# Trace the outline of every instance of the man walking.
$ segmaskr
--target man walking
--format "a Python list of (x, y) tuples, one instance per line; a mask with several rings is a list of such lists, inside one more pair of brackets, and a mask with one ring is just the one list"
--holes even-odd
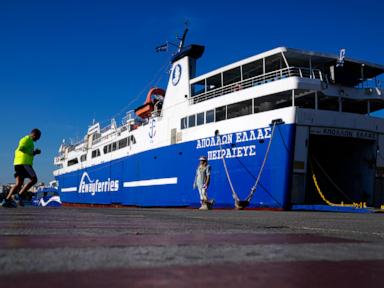
[(208, 200), (207, 191), (208, 187), (210, 183), (211, 173), (211, 166), (208, 164), (207, 159), (204, 155), (199, 158), (200, 163), (196, 170), (195, 180), (193, 186), (194, 189), (198, 189), (200, 196), (201, 205), (200, 210), (210, 210), (215, 202), (212, 200)]
[[(15, 173), (16, 182), (14, 187), (10, 191), (7, 195), (2, 207), (12, 208), (16, 208), (17, 204), (12, 200), (12, 195), (18, 193), (19, 197), (19, 205), (24, 206), (22, 199), (23, 193), (27, 192), (31, 187), (37, 183), (37, 177), (35, 172), (33, 168), (32, 168), (34, 156), (39, 154), (42, 152), (38, 149), (34, 149), (34, 142), (40, 139), (41, 135), (41, 131), (38, 129), (33, 129), (30, 134), (24, 137), (19, 141), (19, 145), (15, 151), (14, 163)], [(29, 178), (31, 180), (23, 187), (25, 178)]]

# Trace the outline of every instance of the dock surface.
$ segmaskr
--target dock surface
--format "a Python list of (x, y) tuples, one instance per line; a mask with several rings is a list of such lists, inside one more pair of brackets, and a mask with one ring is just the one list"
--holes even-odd
[(38, 208), (26, 207), (14, 209), (0, 208), (0, 287), (37, 287), (41, 288), (84, 287), (255, 287), (382, 287), (384, 280), (384, 213), (368, 214), (358, 214), (315, 212), (287, 212), (222, 210), (202, 211), (187, 209), (93, 208)]

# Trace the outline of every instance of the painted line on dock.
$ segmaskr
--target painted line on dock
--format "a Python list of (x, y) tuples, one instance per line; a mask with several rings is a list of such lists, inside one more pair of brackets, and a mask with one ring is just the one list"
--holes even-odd
[(62, 187), (61, 192), (77, 192), (77, 187), (70, 187), (66, 188), (63, 188)]
[[(31, 249), (68, 248), (114, 247), (162, 246), (167, 248), (169, 245), (182, 246), (192, 245), (194, 246), (215, 245), (271, 245), (326, 244), (360, 244), (364, 242), (348, 239), (310, 234), (280, 234), (276, 233), (260, 234), (250, 233), (228, 234), (221, 234), (214, 233), (210, 234), (198, 234), (194, 235), (188, 234), (172, 234), (168, 235), (156, 234), (133, 234), (121, 236), (90, 236), (76, 235), (76, 241), (73, 241), (73, 236), (63, 235), (3, 235), (0, 239), (0, 249), (19, 249), (24, 248)], [(76, 229), (125, 229), (128, 231), (138, 228), (127, 225), (98, 227), (86, 226), (76, 224)], [(164, 225), (164, 230), (169, 225)], [(44, 225), (43, 228), (49, 228)]]
[(178, 178), (176, 177), (172, 177), (170, 178), (163, 178), (144, 180), (136, 181), (124, 182), (123, 186), (126, 188), (130, 187), (134, 187), (151, 186), (166, 185), (177, 184), (178, 180)]

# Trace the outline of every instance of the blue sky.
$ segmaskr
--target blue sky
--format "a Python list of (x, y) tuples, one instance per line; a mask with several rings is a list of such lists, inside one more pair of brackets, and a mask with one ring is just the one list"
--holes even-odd
[[(32, 128), (37, 127), (43, 131), (42, 139), (35, 144), (44, 152), (35, 160), (35, 167), (42, 181), (47, 182), (52, 179), (53, 159), (63, 138), (81, 139), (93, 118), (104, 122), (124, 109), (133, 98), (138, 95), (159, 70), (169, 59), (169, 55), (155, 53), (153, 48), (167, 40), (174, 40), (176, 33), (182, 32), (185, 19), (190, 21), (190, 33), (188, 41), (205, 45), (206, 51), (198, 66), (198, 72), (203, 73), (221, 66), (278, 46), (283, 46), (335, 53), (341, 48), (347, 48), (347, 56), (384, 64), (384, 4), (380, 1), (242, 1), (119, 1), (113, 0), (39, 1), (0, 0), (0, 127), (2, 132), (0, 139), (0, 183), (13, 181), (13, 154), (19, 138), (27, 134)], [(144, 96), (133, 103), (132, 108), (144, 101)], [(167, 77), (165, 73), (161, 81), (165, 84)]]

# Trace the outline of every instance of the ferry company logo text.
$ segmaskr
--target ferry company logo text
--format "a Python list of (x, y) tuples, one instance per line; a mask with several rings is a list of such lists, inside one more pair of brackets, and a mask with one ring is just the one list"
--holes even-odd
[(208, 160), (216, 160), (224, 158), (222, 157), (229, 158), (256, 156), (256, 145), (254, 144), (251, 145), (228, 147), (228, 144), (232, 144), (245, 143), (257, 140), (262, 140), (271, 138), (271, 128), (267, 127), (248, 131), (234, 133), (221, 135), (216, 137), (210, 137), (197, 140), (196, 149), (200, 149), (214, 147), (220, 148), (207, 151)]
[(91, 180), (87, 172), (84, 172), (81, 178), (78, 191), (80, 193), (90, 193), (93, 197), (96, 193), (101, 192), (114, 192), (118, 191), (119, 187), (119, 180), (111, 180), (109, 177), (107, 181), (99, 181), (98, 179), (94, 180)]

